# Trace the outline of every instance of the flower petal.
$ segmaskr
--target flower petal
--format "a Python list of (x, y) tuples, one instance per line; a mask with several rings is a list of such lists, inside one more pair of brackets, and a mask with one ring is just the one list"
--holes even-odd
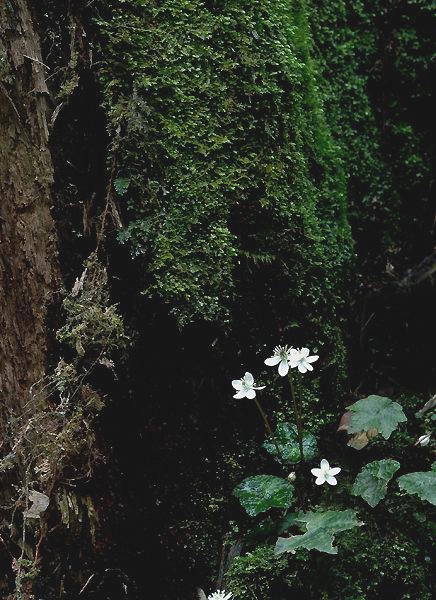
[(253, 388), (246, 390), (246, 397), (249, 399), (254, 399), (256, 395), (256, 393), (254, 389)]
[(330, 467), (329, 463), (326, 459), (322, 459), (320, 465), (321, 469), (326, 472), (327, 471), (331, 468)]
[(246, 391), (244, 390), (239, 390), (233, 397), (233, 398), (240, 399), (246, 397)]
[(320, 476), (315, 480), (315, 484), (317, 485), (321, 485), (324, 484), (326, 480), (324, 476)]
[(304, 367), (309, 371), (313, 371), (313, 368), (311, 364), (306, 361), (308, 360), (304, 359), (303, 362)]
[(301, 355), (299, 351), (295, 349), (291, 349), (289, 352), (289, 360), (295, 361), (299, 361), (301, 357)]
[(281, 361), (281, 357), (279, 356), (274, 356), (270, 358), (268, 358), (263, 362), (268, 366), (275, 366)]
[(311, 363), (316, 362), (319, 358), (319, 356), (317, 355), (312, 355), (314, 356), (310, 356), (306, 357), (306, 361), (309, 363)]
[(287, 360), (284, 360), (284, 359), (280, 362), (278, 371), (280, 376), (285, 376), (287, 375), (289, 370), (289, 366)]
[(233, 388), (236, 390), (241, 390), (243, 386), (242, 381), (240, 380), (233, 380), (232, 383)]
[(333, 468), (332, 467), (329, 471), (329, 475), (334, 476), (340, 473), (341, 472), (341, 468), (337, 467)]
[(326, 482), (330, 485), (334, 485), (333, 486), (337, 485), (337, 481), (335, 477), (328, 474), (326, 474), (325, 477)]
[(312, 470), (311, 468), (311, 472), (315, 477), (319, 477), (323, 475), (324, 473), (325, 472), (321, 469), (317, 468), (313, 468)]
[(265, 389), (266, 386), (253, 386), (253, 389), (257, 390), (261, 390)]
[(298, 366), (299, 364), (299, 360), (290, 360), (289, 363), (290, 368), (294, 368)]
[(305, 365), (301, 362), (298, 363), (298, 368), (299, 372), (304, 373), (308, 372), (307, 371), (307, 369)]
[(300, 351), (301, 356), (305, 358), (309, 356), (310, 352), (308, 348), (301, 348)]
[(246, 372), (244, 378), (245, 382), (249, 385), (253, 385), (254, 381), (253, 375), (249, 372)]

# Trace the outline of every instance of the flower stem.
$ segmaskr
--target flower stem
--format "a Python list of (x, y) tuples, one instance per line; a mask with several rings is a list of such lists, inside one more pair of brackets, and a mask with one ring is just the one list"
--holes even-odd
[(302, 462), (304, 461), (303, 442), (303, 434), (301, 412), (301, 405), (298, 404), (295, 392), (294, 384), (291, 371), (290, 369), (288, 373), (288, 378), (290, 386), (293, 408), (296, 420), (297, 432), (297, 436), (300, 454), (300, 458)]
[(271, 438), (272, 439), (277, 451), (279, 457), (282, 464), (284, 464), (284, 460), (276, 439), (273, 432), (266, 414), (263, 410), (257, 398), (255, 396), (254, 400), (264, 422), (265, 426), (267, 432)]

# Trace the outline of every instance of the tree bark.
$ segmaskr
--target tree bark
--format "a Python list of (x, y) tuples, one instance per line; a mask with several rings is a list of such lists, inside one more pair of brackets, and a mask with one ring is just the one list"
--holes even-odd
[(39, 37), (27, 0), (12, 0), (0, 5), (0, 271), (0, 389), (2, 408), (0, 431), (4, 429), (6, 416), (12, 410), (19, 411), (28, 400), (31, 386), (44, 375), (47, 356), (47, 312), (58, 286), (59, 274), (55, 226), (50, 211), (52, 200), (50, 188), (53, 177), (53, 167), (48, 144), (49, 94), (45, 79), (47, 70), (42, 61)]

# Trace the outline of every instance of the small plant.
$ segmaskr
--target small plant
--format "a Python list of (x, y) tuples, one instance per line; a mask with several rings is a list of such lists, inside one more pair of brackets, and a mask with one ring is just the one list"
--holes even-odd
[[(304, 417), (302, 403), (295, 390), (293, 375), (294, 370), (301, 377), (314, 370), (313, 364), (320, 358), (311, 354), (308, 348), (296, 349), (287, 345), (275, 347), (272, 356), (263, 361), (268, 367), (277, 367), (279, 377), (286, 377), (288, 381), (288, 393), (291, 422), (279, 422), (274, 432), (267, 415), (261, 405), (258, 393), (265, 389), (265, 385), (255, 385), (255, 377), (247, 371), (242, 379), (231, 381), (236, 392), (233, 398), (253, 400), (262, 418), (267, 438), (262, 447), (279, 463), (282, 475), (260, 474), (245, 478), (232, 492), (250, 517), (254, 517), (270, 511), (275, 511), (275, 517), (267, 519), (254, 530), (266, 539), (276, 538), (274, 554), (293, 553), (302, 548), (334, 555), (339, 551), (334, 544), (336, 534), (364, 525), (358, 518), (354, 508), (331, 509), (332, 499), (330, 495), (326, 509), (319, 506), (312, 509), (311, 494), (306, 473), (308, 469), (315, 478), (315, 485), (337, 486), (341, 467), (331, 465), (324, 457), (318, 467), (310, 468), (308, 464), (319, 454), (316, 437), (303, 429)], [(407, 418), (400, 404), (386, 397), (371, 395), (350, 405), (341, 420), (339, 431), (345, 431), (349, 436), (348, 445), (359, 451), (379, 436), (388, 441), (391, 435)], [(372, 509), (385, 498), (392, 480), (401, 467), (397, 460), (387, 458), (368, 463), (361, 468), (350, 490), (350, 503), (353, 497), (361, 497)], [(436, 462), (431, 470), (401, 475), (397, 481), (400, 490), (436, 505)], [(431, 433), (425, 432), (414, 444), (418, 447), (427, 447), (431, 440)], [(436, 403), (429, 401), (422, 410), (427, 413)], [(289, 473), (289, 466), (296, 470)], [(298, 391), (302, 389), (299, 380)]]

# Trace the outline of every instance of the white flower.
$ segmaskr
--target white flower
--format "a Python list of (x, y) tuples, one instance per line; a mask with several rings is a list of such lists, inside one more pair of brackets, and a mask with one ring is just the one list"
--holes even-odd
[(229, 600), (232, 598), (233, 594), (230, 592), (226, 594), (225, 590), (218, 590), (209, 596), (208, 595), (208, 600)]
[(315, 485), (321, 485), (326, 482), (331, 485), (336, 485), (337, 481), (335, 476), (342, 470), (338, 467), (330, 468), (329, 462), (325, 459), (321, 459), (320, 467), (318, 470), (317, 468), (311, 469), (311, 473), (316, 477)]
[(232, 397), (239, 399), (246, 397), (249, 399), (254, 399), (256, 395), (255, 390), (261, 390), (265, 388), (265, 386), (254, 386), (254, 379), (252, 373), (246, 372), (243, 378), (239, 380), (232, 380), (232, 386), (238, 392)]
[(431, 434), (426, 434), (419, 437), (415, 445), (423, 446), (427, 446), (429, 444), (431, 436)]
[(267, 366), (274, 366), (278, 365), (278, 369), (279, 375), (284, 376), (288, 375), (289, 368), (289, 364), (290, 356), (292, 349), (287, 346), (277, 346), (274, 348), (273, 357), (268, 358), (264, 361)]
[(287, 478), (290, 483), (291, 483), (295, 482), (296, 478), (296, 473), (294, 472), (290, 472)]
[(301, 373), (305, 373), (308, 371), (313, 371), (313, 368), (311, 364), (319, 359), (318, 355), (309, 356), (310, 352), (308, 348), (302, 348), (298, 350), (294, 349), (291, 350), (289, 358), (289, 366), (292, 368), (298, 367), (298, 369)]

